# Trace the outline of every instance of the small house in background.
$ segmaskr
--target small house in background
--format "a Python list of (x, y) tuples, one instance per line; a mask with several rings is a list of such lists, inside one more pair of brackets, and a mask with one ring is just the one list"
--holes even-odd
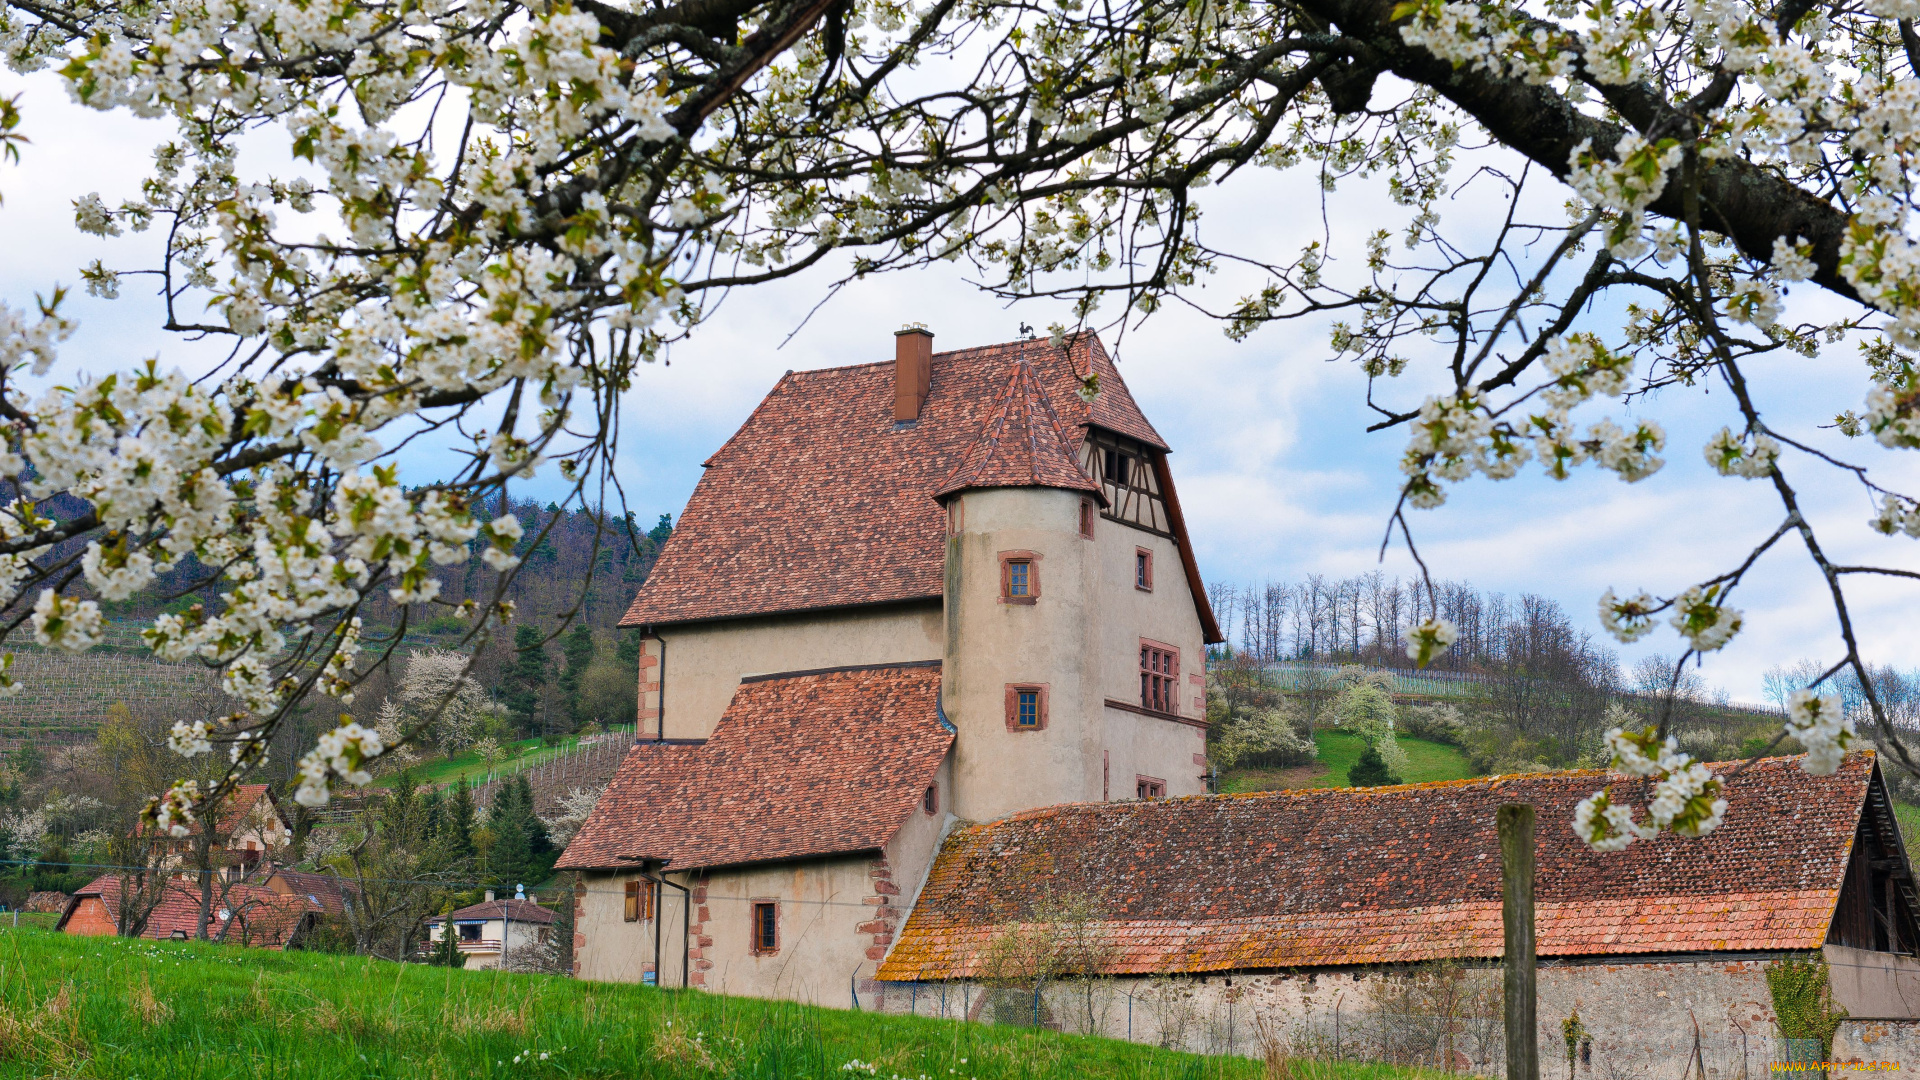
[(270, 862), (256, 870), (246, 879), (246, 883), (286, 896), (303, 897), (318, 907), (327, 915), (343, 915), (350, 898), (356, 895), (354, 886), (331, 875), (290, 870), (275, 863)]
[[(69, 898), (55, 931), (78, 936), (118, 936), (125, 920), (140, 920), (144, 912), (144, 924), (138, 936), (150, 940), (187, 940), (197, 938), (202, 902), (200, 883), (175, 875), (151, 884), (155, 891), (143, 895), (131, 876), (109, 875), (97, 878)], [(322, 904), (303, 895), (288, 895), (260, 886), (224, 881), (215, 884), (207, 924), (208, 940), (277, 950), (297, 946), (323, 913)]]
[(487, 891), (485, 901), (429, 920), (428, 948), (451, 929), (467, 970), (498, 968), (504, 952), (544, 947), (551, 942), (556, 913), (523, 898), (495, 899), (493, 891)]
[[(293, 832), (290, 822), (267, 783), (238, 786), (216, 812), (214, 865), (228, 881), (238, 882), (257, 870), (270, 853), (281, 849), (292, 840)], [(188, 836), (167, 841), (161, 860), (163, 866), (182, 871), (191, 870), (201, 826), (197, 821)]]

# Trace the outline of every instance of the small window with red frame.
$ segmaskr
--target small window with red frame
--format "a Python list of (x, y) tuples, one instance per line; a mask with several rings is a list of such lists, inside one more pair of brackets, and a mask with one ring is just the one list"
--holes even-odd
[(769, 901), (752, 903), (751, 931), (752, 935), (752, 954), (757, 955), (772, 955), (778, 951), (777, 903)]
[(1142, 799), (1163, 798), (1166, 794), (1165, 780), (1141, 775), (1137, 776), (1136, 787), (1137, 798)]
[(1009, 731), (1020, 732), (1044, 730), (1047, 725), (1048, 713), (1047, 688), (1045, 684), (1006, 684), (1006, 723)]
[(1151, 591), (1153, 586), (1153, 559), (1151, 550), (1143, 548), (1136, 548), (1135, 579), (1136, 588), (1145, 591)]
[(1000, 552), (1000, 602), (1009, 604), (1028, 605), (1036, 604), (1041, 592), (1039, 554), (1027, 551)]

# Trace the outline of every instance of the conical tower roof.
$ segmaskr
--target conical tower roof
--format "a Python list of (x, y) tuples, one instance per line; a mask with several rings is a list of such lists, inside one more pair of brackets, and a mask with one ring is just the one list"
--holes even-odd
[(1099, 486), (1080, 468), (1056, 413), (1034, 375), (1031, 364), (1023, 359), (1013, 364), (1009, 379), (998, 395), (978, 436), (963, 454), (958, 465), (933, 495), (937, 500), (968, 489), (1012, 487), (1042, 487), (1099, 493)]

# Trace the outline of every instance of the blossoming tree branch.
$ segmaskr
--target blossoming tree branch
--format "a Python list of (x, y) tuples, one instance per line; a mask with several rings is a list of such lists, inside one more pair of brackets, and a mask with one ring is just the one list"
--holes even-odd
[[(0, 310), (2, 471), (25, 493), (0, 518), (8, 633), (79, 651), (99, 637), (99, 600), (129, 597), (190, 555), (221, 591), (218, 609), (161, 616), (144, 634), (156, 655), (217, 666), (240, 711), (174, 733), (180, 753), (227, 752), (230, 783), (259, 761), (268, 736), (307, 694), (344, 695), (393, 642), (362, 642), (358, 608), (379, 589), (412, 610), (437, 603), (435, 570), (480, 543), (502, 576), (514, 572), (518, 521), (480, 519), (473, 508), (547, 457), (584, 490), (608, 484), (618, 396), (637, 366), (698, 324), (720, 292), (832, 266), (857, 274), (963, 259), (998, 293), (1071, 299), (1078, 322), (1146, 316), (1227, 262), (1255, 269), (1267, 284), (1217, 314), (1235, 336), (1281, 319), (1335, 319), (1332, 349), (1364, 367), (1378, 428), (1407, 430), (1397, 528), (1469, 478), (1600, 468), (1634, 483), (1658, 473), (1667, 439), (1657, 421), (1600, 416), (1606, 402), (1668, 387), (1726, 389), (1727, 426), (1700, 450), (1719, 473), (1780, 505), (1778, 526), (1720, 575), (1598, 598), (1603, 624), (1627, 642), (1667, 624), (1696, 653), (1721, 649), (1744, 623), (1732, 599), (1762, 553), (1795, 544), (1826, 578), (1839, 627), (1830, 674), (1853, 670), (1882, 739), (1912, 768), (1866, 673), (1846, 586), (1863, 576), (1920, 577), (1898, 565), (1835, 565), (1795, 486), (1835, 472), (1872, 501), (1869, 529), (1920, 538), (1920, 501), (1876, 482), (1879, 455), (1920, 449), (1920, 273), (1911, 220), (1920, 102), (1914, 0), (1740, 2), (1283, 0), (1277, 2), (730, 0), (636, 3), (488, 0), (0, 0), (0, 48), (15, 71), (55, 70), (78, 101), (172, 124), (139, 198), (116, 206), (75, 191), (76, 225), (96, 234), (162, 230), (158, 266), (83, 268), (86, 288), (108, 298), (136, 281), (159, 289), (171, 331), (229, 341), (226, 363), (194, 380), (151, 364), (30, 397), (18, 378), (52, 372), (70, 326), (52, 289), (36, 311)], [(1405, 217), (1352, 252), (1214, 247), (1199, 229), (1208, 185), (1262, 168), (1385, 186)], [(1678, 752), (1661, 723), (1608, 736), (1616, 767), (1652, 781), (1644, 808), (1595, 793), (1573, 824), (1597, 848), (1714, 828), (1726, 811), (1720, 777)], [(1754, 358), (1848, 345), (1866, 359), (1855, 402), (1836, 422), (1861, 449), (1843, 460), (1770, 423), (1749, 383)], [(302, 803), (366, 781), (382, 739), (350, 723), (324, 736), (300, 763)], [(1781, 731), (1807, 747), (1806, 768), (1831, 771), (1854, 736), (1853, 717), (1807, 687)], [(471, 442), (470, 465), (455, 478), (401, 478), (394, 454), (410, 440), (451, 433)], [(1785, 322), (1784, 285), (1805, 281), (1846, 302), (1839, 322)], [(263, 127), (283, 132), (295, 155), (287, 176), (246, 168), (241, 136)], [(181, 830), (213, 793), (182, 784), (154, 801), (155, 824)], [(1452, 643), (1453, 627), (1431, 618), (1409, 636), (1422, 664)], [(0, 108), (0, 152), (20, 152), (32, 117)], [(1409, 397), (1393, 381), (1410, 369), (1441, 374), (1449, 392)], [(1445, 223), (1443, 198), (1497, 220), (1494, 230)], [(499, 603), (466, 611), (479, 636), (513, 614)], [(57, 521), (41, 508), (64, 491), (90, 509)]]

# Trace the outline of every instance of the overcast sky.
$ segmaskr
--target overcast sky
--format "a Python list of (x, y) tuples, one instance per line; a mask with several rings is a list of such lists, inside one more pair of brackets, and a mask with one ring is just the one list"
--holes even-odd
[[(1279, 323), (1234, 344), (1207, 318), (1173, 306), (1118, 341), (1120, 369), (1134, 396), (1174, 449), (1173, 468), (1203, 573), (1212, 581), (1294, 581), (1310, 573), (1410, 572), (1411, 564), (1399, 544), (1377, 563), (1380, 538), (1396, 495), (1404, 431), (1365, 434), (1364, 379), (1350, 363), (1329, 362), (1326, 322)], [(1763, 484), (1715, 477), (1699, 452), (1708, 435), (1734, 418), (1725, 395), (1677, 390), (1638, 406), (1667, 426), (1666, 469), (1634, 486), (1588, 468), (1559, 484), (1530, 469), (1518, 480), (1457, 485), (1447, 507), (1415, 516), (1416, 536), (1435, 574), (1510, 593), (1536, 592), (1561, 600), (1580, 628), (1599, 634), (1594, 601), (1606, 587), (1668, 594), (1729, 567), (1779, 522), (1779, 508)], [(937, 350), (1013, 340), (1022, 321), (1041, 327), (1067, 316), (1062, 305), (1031, 303), (1008, 309), (971, 286), (955, 267), (856, 281), (811, 315), (829, 279), (805, 278), (735, 295), (667, 363), (642, 370), (624, 408), (621, 462), (630, 506), (647, 522), (683, 506), (706, 458), (739, 424), (784, 371), (888, 359), (899, 326), (921, 321), (935, 332)], [(0, 299), (20, 309), (55, 282), (78, 284), (77, 268), (100, 256), (117, 268), (150, 265), (157, 236), (96, 240), (72, 228), (70, 199), (97, 189), (111, 206), (136, 190), (165, 127), (74, 107), (51, 77), (0, 74), (0, 95), (22, 94), (28, 145), (21, 166), (0, 166)], [(1760, 700), (1760, 673), (1773, 664), (1838, 655), (1824, 587), (1797, 545), (1781, 544), (1734, 603), (1747, 612), (1747, 628), (1703, 673), (1740, 699)], [(1791, 357), (1755, 365), (1762, 404), (1776, 421), (1837, 450), (1893, 467), (1883, 482), (1920, 489), (1920, 456), (1875, 454), (1812, 427), (1862, 400), (1865, 372), (1850, 344), (1813, 360)], [(1322, 235), (1313, 178), (1265, 172), (1208, 192), (1206, 230), (1277, 258)], [(104, 372), (155, 355), (191, 370), (208, 362), (193, 346), (155, 331), (159, 313), (139, 279), (129, 279), (118, 302), (75, 295), (70, 311), (83, 326), (64, 351), (61, 372)], [(1920, 546), (1868, 532), (1869, 503), (1856, 486), (1797, 457), (1785, 464), (1836, 559), (1920, 568)], [(1850, 594), (1872, 660), (1920, 667), (1912, 587), (1860, 581)], [(1358, 252), (1354, 237), (1396, 221), (1379, 193), (1359, 187), (1335, 197), (1327, 221), (1334, 253)], [(1223, 272), (1194, 295), (1222, 308), (1255, 282)], [(1677, 636), (1664, 629), (1622, 654), (1677, 653)], [(1583, 423), (1625, 411), (1611, 401), (1575, 414)], [(1410, 375), (1396, 405), (1416, 405), (1425, 386)], [(1448, 214), (1469, 216), (1480, 207), (1466, 195)], [(263, 139), (263, 158), (280, 153)]]

